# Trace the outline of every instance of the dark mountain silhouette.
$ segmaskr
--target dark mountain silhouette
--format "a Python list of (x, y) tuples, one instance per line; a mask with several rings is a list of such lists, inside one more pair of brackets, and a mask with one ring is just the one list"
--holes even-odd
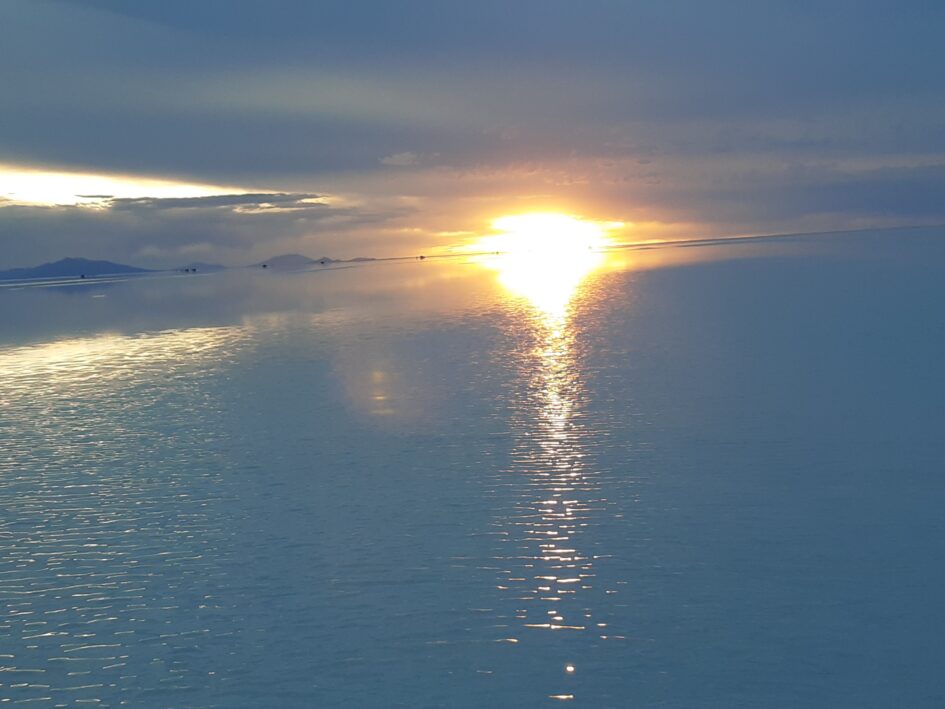
[(284, 254), (265, 260), (253, 265), (257, 267), (270, 268), (280, 270), (297, 270), (307, 268), (318, 263), (318, 261), (300, 254)]
[[(252, 267), (256, 267), (271, 268), (279, 270), (298, 270), (312, 267), (318, 265), (326, 265), (345, 262), (344, 260), (340, 260), (325, 256), (318, 258), (312, 258), (299, 254), (283, 254), (252, 265)], [(358, 258), (351, 261), (369, 260), (370, 259)]]
[[(147, 269), (109, 261), (70, 257), (32, 267), (17, 268), (0, 271), (0, 280), (18, 280), (64, 278), (91, 278), (95, 276), (153, 273), (155, 269)], [(371, 261), (378, 260), (370, 257), (360, 257), (344, 260), (335, 259), (325, 256), (316, 259), (300, 254), (282, 254), (252, 265), (252, 267), (271, 268), (275, 270), (302, 270), (320, 265)], [(224, 265), (202, 262), (194, 262), (169, 270), (180, 272), (204, 273), (225, 270)]]
[(358, 257), (350, 259), (336, 259), (326, 256), (314, 259), (300, 254), (286, 254), (275, 256), (269, 259), (252, 265), (252, 267), (272, 268), (278, 270), (299, 270), (309, 268), (313, 266), (347, 263), (374, 261), (379, 259), (371, 257)]
[(65, 258), (58, 261), (46, 263), (33, 267), (11, 269), (0, 272), (0, 280), (84, 277), (152, 272), (151, 270), (103, 260), (92, 260), (81, 258)]

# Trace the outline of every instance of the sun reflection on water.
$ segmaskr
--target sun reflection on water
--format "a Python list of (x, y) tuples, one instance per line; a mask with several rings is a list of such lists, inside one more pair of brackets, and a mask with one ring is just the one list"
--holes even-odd
[(587, 277), (603, 265), (605, 260), (605, 254), (588, 250), (562, 256), (548, 257), (538, 257), (528, 252), (504, 254), (488, 259), (485, 264), (498, 272), (497, 279), (506, 291), (517, 297), (524, 298), (545, 321), (545, 325), (554, 331), (564, 326), (569, 306), (577, 291)]
[[(525, 633), (546, 631), (596, 634), (606, 640), (606, 625), (594, 610), (596, 562), (602, 556), (590, 534), (597, 511), (606, 504), (590, 460), (591, 441), (583, 419), (586, 392), (577, 351), (576, 304), (592, 296), (592, 275), (607, 265), (607, 255), (592, 249), (570, 249), (563, 252), (512, 252), (487, 258), (483, 264), (497, 272), (496, 278), (512, 302), (523, 306), (515, 318), (519, 391), (513, 402), (513, 444), (508, 486), (515, 492), (515, 509), (506, 517), (497, 521), (509, 552), (500, 559), (500, 590), (510, 593), (516, 604), (515, 618)], [(563, 680), (574, 675), (574, 663), (564, 664)], [(556, 699), (574, 699), (570, 691), (549, 696)]]

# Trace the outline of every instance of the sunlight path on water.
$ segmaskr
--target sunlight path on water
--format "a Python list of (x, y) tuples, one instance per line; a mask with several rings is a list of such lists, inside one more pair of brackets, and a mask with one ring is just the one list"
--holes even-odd
[(599, 587), (595, 566), (608, 556), (593, 535), (600, 516), (607, 513), (608, 502), (599, 476), (589, 461), (597, 442), (582, 420), (587, 394), (575, 341), (574, 310), (578, 302), (593, 298), (592, 275), (605, 264), (605, 255), (584, 249), (561, 254), (509, 253), (487, 259), (485, 265), (494, 270), (513, 307), (516, 380), (520, 383), (510, 401), (513, 442), (509, 467), (497, 481), (504, 496), (514, 501), (513, 510), (495, 521), (503, 549), (497, 560), (500, 570), (498, 590), (507, 593), (515, 606), (508, 642), (545, 643), (538, 631), (577, 633), (588, 638), (578, 642), (556, 640), (561, 692), (549, 694), (550, 699), (566, 701), (576, 699), (573, 677), (589, 642), (624, 640), (605, 623), (607, 601), (601, 598), (617, 591)]

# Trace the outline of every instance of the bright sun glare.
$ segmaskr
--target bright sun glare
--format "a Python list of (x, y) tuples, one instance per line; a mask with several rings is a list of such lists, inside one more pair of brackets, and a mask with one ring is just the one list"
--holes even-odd
[(604, 256), (601, 250), (609, 244), (604, 228), (600, 224), (557, 213), (540, 213), (500, 217), (491, 223), (497, 233), (484, 237), (474, 245), (479, 250), (496, 254), (485, 263), (498, 272), (498, 280), (511, 294), (527, 299), (552, 326), (557, 327), (566, 316), (569, 304), (586, 277), (603, 263)]
[(476, 246), (488, 251), (497, 251), (503, 254), (529, 253), (542, 257), (546, 256), (556, 258), (607, 246), (603, 228), (596, 223), (557, 213), (536, 213), (506, 216), (493, 220), (492, 227), (498, 233), (484, 237)]

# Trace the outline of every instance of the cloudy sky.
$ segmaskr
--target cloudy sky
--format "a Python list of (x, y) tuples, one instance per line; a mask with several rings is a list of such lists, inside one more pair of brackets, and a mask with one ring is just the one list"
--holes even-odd
[(337, 257), (407, 255), (466, 243), (502, 214), (554, 210), (603, 221), (624, 221), (623, 240), (805, 231), (945, 222), (945, 3), (940, 0), (373, 0), (257, 0), (0, 0), (0, 269), (71, 256), (99, 257), (149, 266), (173, 266), (199, 259), (238, 265), (290, 250)]

